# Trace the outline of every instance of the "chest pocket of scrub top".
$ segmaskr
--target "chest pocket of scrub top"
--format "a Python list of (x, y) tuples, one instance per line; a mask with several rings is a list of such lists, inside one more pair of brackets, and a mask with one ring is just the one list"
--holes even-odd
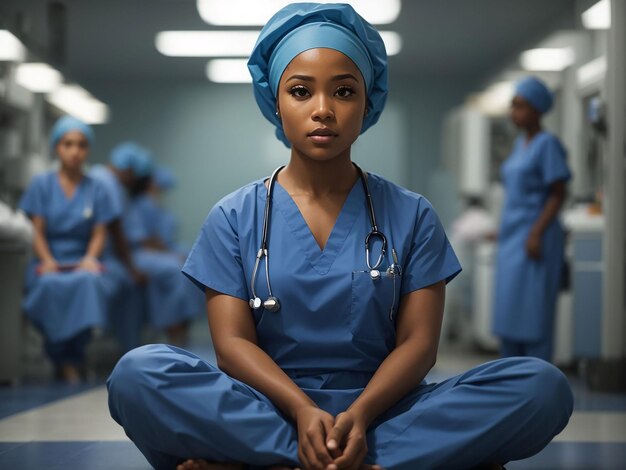
[(395, 328), (399, 299), (399, 292), (401, 279), (399, 274), (388, 275), (385, 270), (381, 270), (382, 277), (375, 281), (370, 277), (370, 273), (366, 271), (357, 271), (352, 273), (352, 294), (350, 318), (350, 329), (356, 339), (394, 340), (395, 335)]

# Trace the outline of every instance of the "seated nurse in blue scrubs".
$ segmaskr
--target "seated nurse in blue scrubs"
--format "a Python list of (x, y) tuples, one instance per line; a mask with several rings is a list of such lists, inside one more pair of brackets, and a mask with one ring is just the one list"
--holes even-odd
[(426, 199), (371, 173), (363, 172), (352, 163), (351, 147), (361, 133), (378, 121), (387, 95), (387, 58), (379, 33), (345, 4), (293, 4), (279, 11), (263, 29), (249, 61), (256, 98), (263, 114), (276, 126), (278, 137), (292, 149), (288, 165), (273, 178), (261, 178), (225, 197), (211, 210), (182, 271), (206, 293), (208, 317), (219, 369), (185, 350), (163, 345), (144, 346), (123, 356), (108, 381), (110, 413), (155, 468), (202, 469), (240, 468), (246, 465), (278, 468), (336, 469), (386, 468), (390, 469), (471, 468), (483, 465), (498, 469), (501, 463), (530, 456), (540, 451), (567, 424), (572, 408), (572, 395), (565, 377), (555, 367), (538, 359), (514, 358), (488, 363), (438, 384), (423, 381), (436, 359), (446, 285), (461, 269), (434, 210)]
[(26, 273), (26, 293), (23, 305), (25, 313), (44, 335), (46, 351), (56, 367), (59, 375), (70, 383), (80, 380), (80, 369), (84, 363), (85, 349), (91, 337), (91, 328), (105, 325), (108, 299), (115, 289), (116, 284), (100, 258), (106, 242), (106, 224), (117, 217), (105, 187), (101, 182), (84, 174), (83, 167), (95, 138), (91, 126), (69, 116), (58, 119), (52, 130), (50, 140), (51, 148), (59, 158), (60, 170), (46, 172), (35, 177), (22, 197), (20, 207), (32, 220), (35, 231), (33, 259)]

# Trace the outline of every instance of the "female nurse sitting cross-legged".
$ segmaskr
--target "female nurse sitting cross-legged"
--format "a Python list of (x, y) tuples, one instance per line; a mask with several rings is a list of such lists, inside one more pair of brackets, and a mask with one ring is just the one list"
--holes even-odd
[(461, 270), (433, 208), (425, 198), (359, 168), (351, 159), (351, 146), (379, 118), (387, 96), (387, 58), (380, 34), (346, 4), (292, 4), (279, 11), (264, 27), (248, 63), (261, 112), (276, 126), (278, 137), (292, 149), (287, 166), (224, 197), (210, 212), (182, 271), (205, 292), (210, 327), (219, 368), (180, 348), (154, 344), (130, 351), (120, 360), (108, 381), (110, 413), (155, 468), (212, 469), (253, 467), (321, 469), (363, 469), (498, 468), (507, 461), (526, 458), (540, 451), (565, 427), (572, 411), (572, 393), (563, 373), (542, 359), (510, 358), (487, 363), (443, 382), (426, 384), (424, 378), (436, 360), (446, 284)]

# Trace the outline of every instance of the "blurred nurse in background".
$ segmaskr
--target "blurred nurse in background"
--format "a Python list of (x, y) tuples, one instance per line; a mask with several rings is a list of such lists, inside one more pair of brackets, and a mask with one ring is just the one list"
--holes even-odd
[(565, 150), (557, 137), (541, 128), (541, 117), (552, 108), (553, 95), (544, 83), (535, 77), (528, 77), (517, 83), (511, 111), (512, 122), (524, 133), (516, 139), (511, 154), (502, 166), (501, 173), (505, 189), (505, 198), (499, 235), (493, 332), (501, 338), (501, 353), (503, 357), (516, 356), (535, 356), (550, 362), (553, 353), (554, 319), (563, 266), (565, 233), (557, 217), (566, 195), (566, 183), (570, 177)]
[(168, 210), (163, 205), (163, 200), (164, 194), (175, 187), (176, 181), (172, 171), (165, 167), (160, 166), (155, 169), (148, 193), (160, 210), (158, 226), (159, 236), (166, 248), (173, 252), (177, 252), (186, 259), (187, 253), (179, 246), (177, 242), (178, 222), (175, 214)]
[(184, 259), (168, 247), (167, 241), (162, 238), (162, 230), (163, 213), (161, 208), (149, 194), (155, 172), (149, 152), (144, 149), (133, 157), (142, 164), (137, 166), (135, 171), (139, 179), (133, 190), (133, 195), (124, 222), (124, 230), (132, 248), (134, 263), (150, 277), (147, 286), (147, 302), (148, 320), (153, 327), (165, 331), (171, 344), (180, 345), (186, 343), (189, 323), (195, 317), (201, 313), (204, 307), (193, 285), (181, 272)]
[(122, 222), (128, 206), (128, 191), (135, 186), (138, 179), (137, 173), (143, 171), (143, 162), (134, 157), (143, 150), (134, 143), (127, 142), (116, 146), (111, 153), (108, 165), (96, 164), (90, 168), (89, 175), (103, 183), (109, 195), (113, 208), (114, 217), (108, 225), (109, 241), (105, 249), (104, 255), (108, 262), (108, 267), (111, 277), (116, 281), (116, 290), (109, 303), (108, 325), (115, 336), (124, 353), (140, 345), (142, 324), (144, 319), (143, 310), (142, 291), (137, 287), (147, 282), (147, 276), (136, 267), (132, 259), (130, 248), (122, 227)]
[(41, 174), (34, 178), (22, 198), (21, 208), (32, 220), (34, 228), (34, 259), (28, 268), (26, 282), (26, 294), (23, 307), (27, 315), (44, 336), (46, 352), (52, 360), (59, 376), (70, 382), (79, 382), (85, 358), (85, 349), (91, 338), (92, 327), (105, 325), (107, 293), (111, 291), (111, 283), (100, 260), (106, 241), (106, 224), (115, 217), (104, 185), (83, 173), (83, 167), (94, 141), (94, 133), (90, 126), (74, 118), (67, 116), (58, 120), (51, 131), (50, 146), (59, 159), (60, 169)]

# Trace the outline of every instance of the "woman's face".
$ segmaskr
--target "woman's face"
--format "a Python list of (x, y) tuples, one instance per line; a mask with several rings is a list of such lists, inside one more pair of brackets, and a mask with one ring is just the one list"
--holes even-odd
[(521, 129), (529, 128), (533, 124), (538, 123), (540, 119), (540, 113), (524, 98), (516, 95), (512, 100), (510, 113), (511, 119), (515, 126)]
[(294, 58), (285, 70), (280, 81), (277, 94), (278, 110), (285, 134), (292, 145), (292, 150), (311, 159), (320, 160), (329, 160), (349, 152), (351, 146), (360, 134), (366, 109), (366, 88), (362, 75), (351, 59), (336, 50), (324, 48), (317, 48), (303, 52)]
[(63, 167), (69, 170), (77, 171), (81, 169), (89, 153), (89, 144), (87, 138), (80, 131), (70, 131), (63, 135), (56, 146), (56, 152), (60, 160)]

